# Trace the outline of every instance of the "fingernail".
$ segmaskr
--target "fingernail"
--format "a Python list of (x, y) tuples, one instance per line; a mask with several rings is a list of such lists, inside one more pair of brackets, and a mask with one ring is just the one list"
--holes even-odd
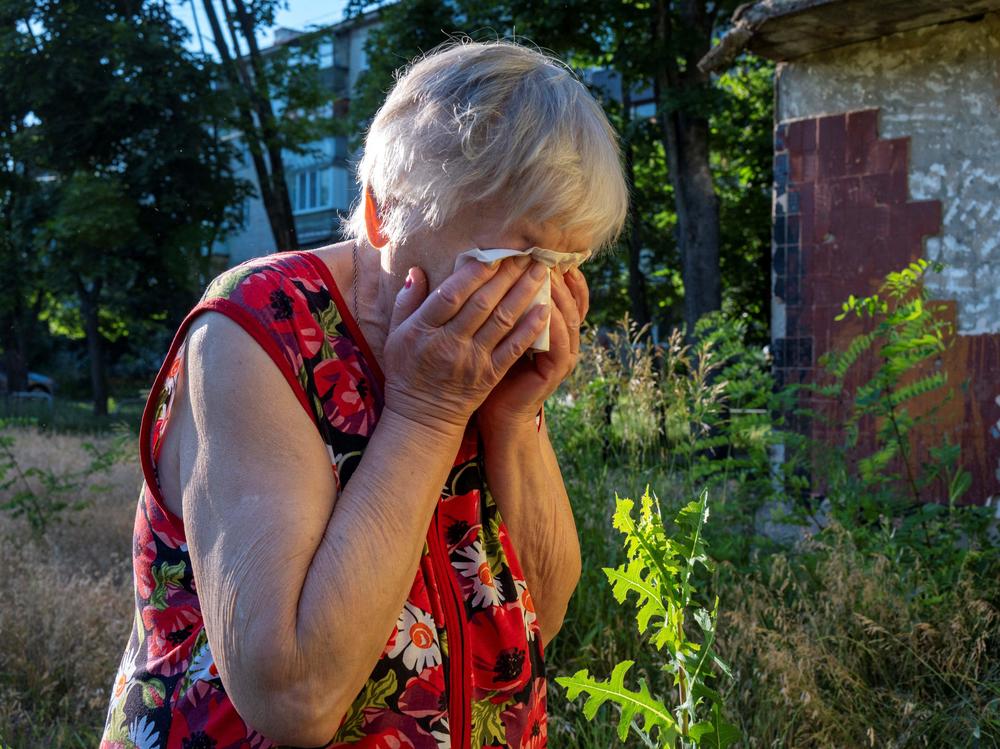
[(530, 272), (531, 276), (537, 280), (541, 280), (546, 276), (548, 272), (548, 268), (541, 263), (537, 262), (531, 267)]
[(531, 256), (524, 255), (515, 257), (514, 262), (517, 267), (523, 270), (532, 260)]
[(413, 282), (412, 273), (412, 268), (408, 272), (404, 285), (405, 288), (408, 289), (412, 286)]

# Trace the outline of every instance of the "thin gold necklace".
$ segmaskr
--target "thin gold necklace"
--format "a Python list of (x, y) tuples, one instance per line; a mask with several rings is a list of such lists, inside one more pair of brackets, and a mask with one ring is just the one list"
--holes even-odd
[(356, 239), (353, 245), (353, 291), (354, 317), (356, 322), (360, 327), (360, 319), (358, 301), (359, 263), (358, 243)]

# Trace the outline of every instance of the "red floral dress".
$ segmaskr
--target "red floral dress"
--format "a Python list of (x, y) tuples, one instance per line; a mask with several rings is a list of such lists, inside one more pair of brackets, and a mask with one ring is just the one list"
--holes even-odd
[[(136, 606), (133, 627), (114, 684), (100, 749), (266, 749), (276, 745), (244, 721), (236, 711), (217, 672), (204, 625), (182, 521), (165, 508), (156, 478), (156, 462), (184, 352), (184, 338), (195, 316), (208, 309), (223, 313), (241, 325), (271, 355), (326, 443), (338, 486), (349, 481), (377, 424), (382, 405), (383, 376), (323, 261), (311, 252), (292, 251), (249, 260), (216, 277), (178, 329), (154, 383), (141, 420), (140, 457), (144, 478), (135, 519), (133, 557)], [(419, 749), (509, 747), (537, 749), (546, 746), (546, 688), (541, 640), (530, 595), (504, 524), (486, 487), (481, 442), (472, 424), (466, 434), (430, 524), (412, 588), (384, 650), (328, 747), (414, 748)]]

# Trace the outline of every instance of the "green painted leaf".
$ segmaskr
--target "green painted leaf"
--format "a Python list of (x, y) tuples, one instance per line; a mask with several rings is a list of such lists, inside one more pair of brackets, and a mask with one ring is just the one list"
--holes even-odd
[(166, 694), (166, 689), (164, 683), (157, 679), (151, 679), (146, 682), (142, 682), (142, 698), (145, 705), (150, 708), (158, 708), (164, 705)]
[(472, 705), (472, 721), (471, 744), (478, 747), (498, 742), (506, 743), (506, 732), (501, 717), (502, 712), (513, 702), (513, 698), (509, 698), (499, 703), (495, 704), (487, 698), (482, 700), (473, 700)]
[(351, 705), (344, 721), (334, 738), (335, 742), (347, 742), (358, 741), (365, 737), (361, 729), (365, 708), (382, 708), (387, 707), (387, 700), (397, 689), (397, 678), (394, 671), (389, 671), (383, 678), (373, 682), (369, 680), (365, 685), (361, 693)]
[(184, 561), (180, 561), (175, 564), (163, 564), (152, 567), (152, 572), (155, 583), (154, 590), (150, 597), (150, 604), (159, 610), (165, 610), (167, 606), (166, 601), (167, 588), (170, 586), (179, 587), (185, 573), (186, 565)]

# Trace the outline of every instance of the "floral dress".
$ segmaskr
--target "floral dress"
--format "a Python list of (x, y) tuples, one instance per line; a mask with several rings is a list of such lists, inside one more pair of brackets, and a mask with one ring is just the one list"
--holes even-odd
[[(195, 316), (208, 309), (225, 314), (247, 331), (271, 356), (326, 443), (338, 488), (350, 479), (377, 424), (382, 405), (383, 375), (324, 262), (310, 251), (287, 251), (247, 261), (217, 276), (178, 329), (146, 403), (141, 422), (140, 457), (144, 481), (137, 504), (133, 545), (135, 612), (132, 630), (115, 679), (100, 749), (268, 749), (276, 744), (249, 725), (236, 711), (219, 676), (204, 625), (182, 520), (166, 508), (157, 481), (156, 462), (184, 354), (184, 338)], [(529, 591), (504, 524), (485, 483), (482, 446), (473, 422), (467, 431), (432, 518), (412, 587), (378, 662), (326, 747), (416, 748), (421, 749), (504, 747), (539, 749), (546, 746), (546, 686), (541, 639)]]

